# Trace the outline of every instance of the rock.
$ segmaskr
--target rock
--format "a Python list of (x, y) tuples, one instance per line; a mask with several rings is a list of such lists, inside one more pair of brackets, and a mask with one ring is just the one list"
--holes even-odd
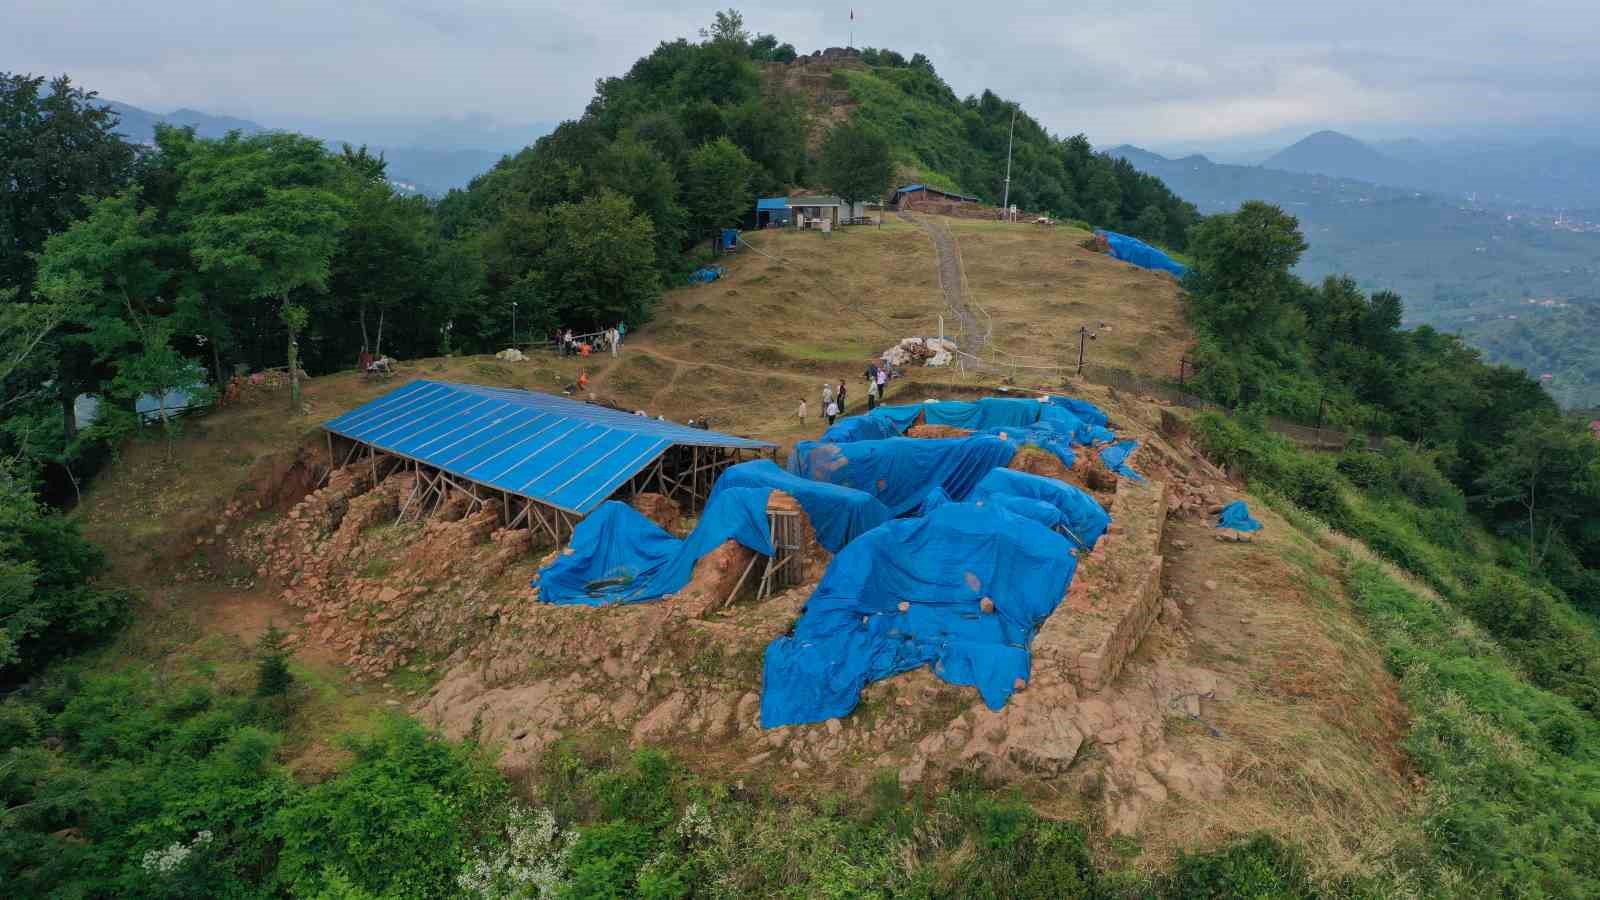
[(1214, 592), (1219, 589), (1219, 585), (1217, 581), (1213, 580), (1206, 580), (1203, 585), (1207, 591)]
[(900, 785), (907, 785), (920, 783), (925, 773), (927, 759), (919, 755), (913, 757), (908, 764), (900, 768), (898, 775)]

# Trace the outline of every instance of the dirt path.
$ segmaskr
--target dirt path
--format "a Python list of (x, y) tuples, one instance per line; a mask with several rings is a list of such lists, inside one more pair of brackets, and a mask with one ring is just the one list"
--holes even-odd
[(934, 245), (939, 258), (939, 276), (945, 304), (956, 317), (960, 327), (958, 340), (964, 352), (979, 356), (989, 337), (967, 302), (964, 290), (960, 257), (953, 237), (944, 225), (921, 215), (900, 211), (898, 217), (922, 228)]

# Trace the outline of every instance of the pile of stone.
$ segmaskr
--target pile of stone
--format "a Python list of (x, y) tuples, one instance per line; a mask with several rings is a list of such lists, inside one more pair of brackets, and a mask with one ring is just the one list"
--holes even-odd
[(949, 366), (954, 360), (954, 355), (958, 348), (954, 341), (933, 337), (912, 337), (903, 339), (895, 346), (883, 352), (880, 357), (888, 366), (899, 367), (920, 364), (930, 367)]

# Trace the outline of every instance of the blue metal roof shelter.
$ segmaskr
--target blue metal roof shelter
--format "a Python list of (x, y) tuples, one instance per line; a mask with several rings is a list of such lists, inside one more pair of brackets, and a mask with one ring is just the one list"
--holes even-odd
[(334, 434), (468, 481), (580, 516), (587, 514), (673, 447), (754, 450), (775, 449), (775, 444), (666, 422), (543, 393), (417, 379), (324, 424)]

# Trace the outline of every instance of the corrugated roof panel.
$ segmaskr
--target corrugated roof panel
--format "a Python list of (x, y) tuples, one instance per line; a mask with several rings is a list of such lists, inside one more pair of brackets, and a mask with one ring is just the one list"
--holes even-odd
[(324, 424), (330, 431), (424, 463), (469, 480), (522, 495), (579, 514), (587, 513), (673, 445), (765, 450), (774, 444), (657, 420), (537, 392), (417, 380)]

